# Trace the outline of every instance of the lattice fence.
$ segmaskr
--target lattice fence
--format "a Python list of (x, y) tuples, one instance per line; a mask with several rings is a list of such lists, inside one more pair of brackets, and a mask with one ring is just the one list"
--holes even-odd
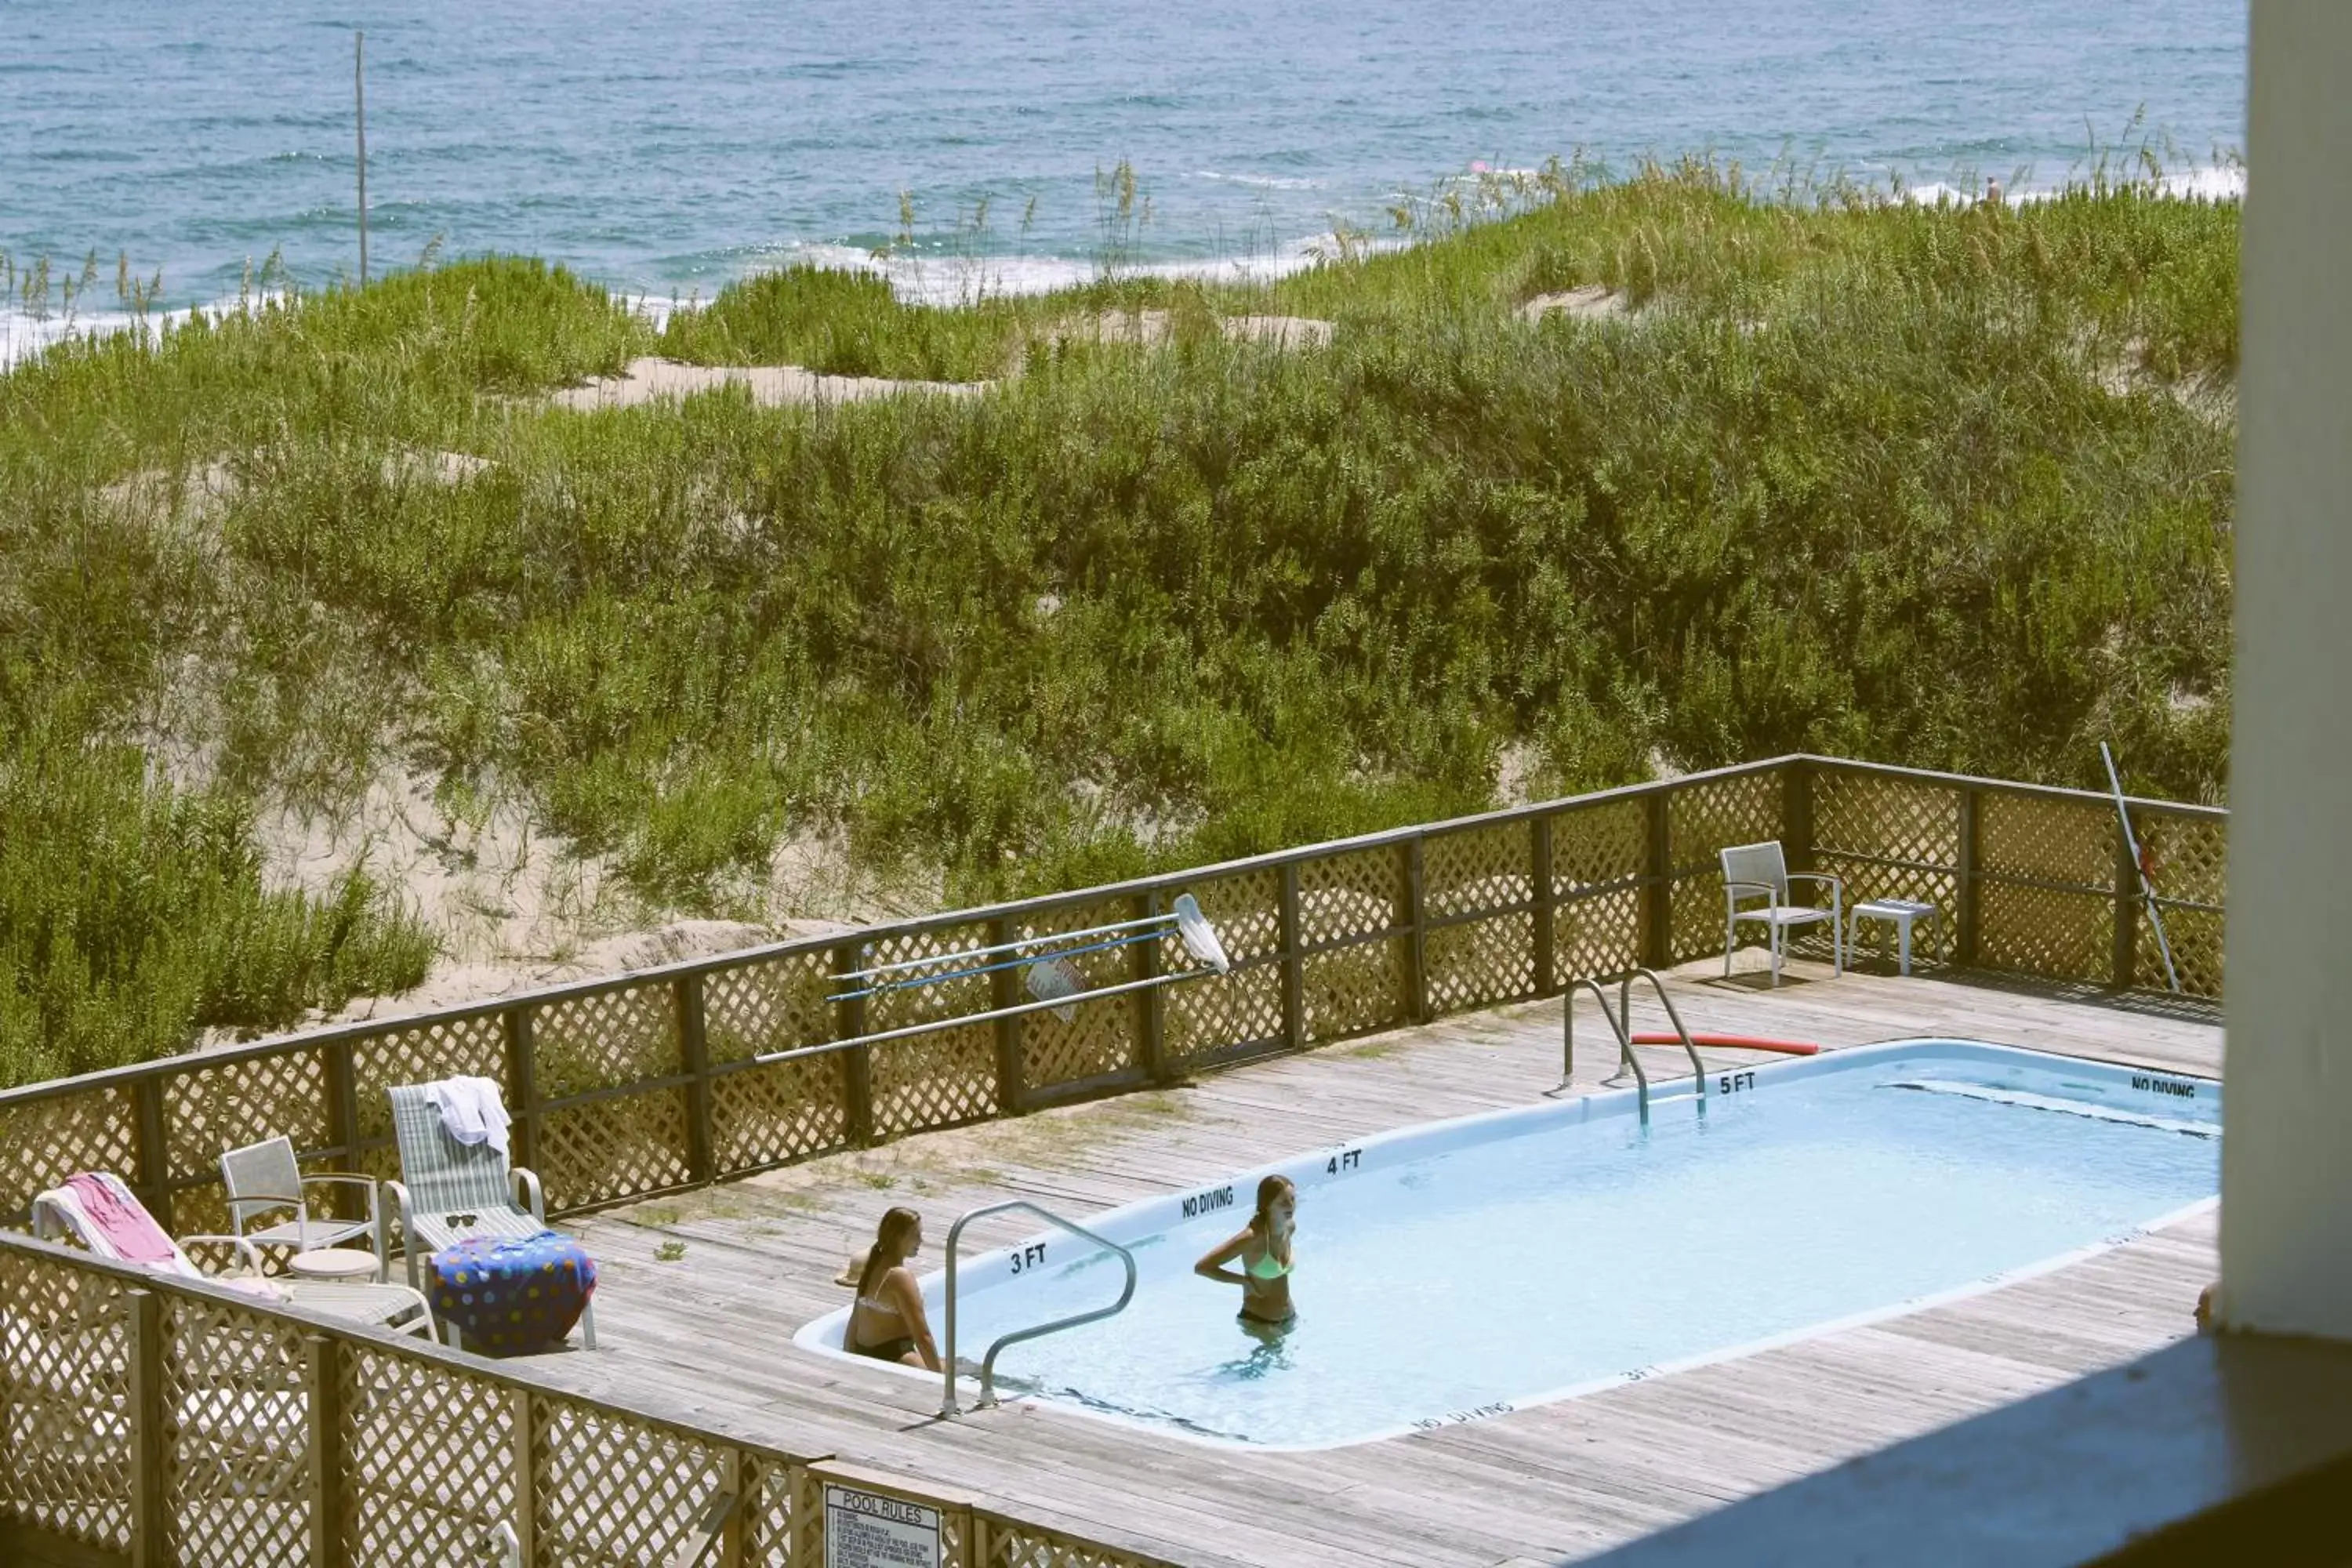
[(163, 1078), (161, 1083), (166, 1139), (168, 1180), (175, 1186), (164, 1222), (177, 1231), (219, 1232), (228, 1228), (226, 1197), (217, 1182), (217, 1159), (225, 1149), (280, 1134), (289, 1137), (299, 1151), (316, 1150), (333, 1143), (324, 1058), (315, 1051), (292, 1051), (257, 1058), (231, 1058), (216, 1066), (193, 1068)]
[(312, 1500), (308, 1461), (310, 1407), (304, 1370), (303, 1329), (299, 1322), (194, 1296), (172, 1293), (163, 1296), (163, 1500), (172, 1561), (188, 1563), (295, 1563), (308, 1556)]
[(1674, 875), (1670, 890), (1673, 963), (1722, 952), (1724, 938), (1724, 895), (1718, 852), (1723, 847), (1783, 837), (1783, 780), (1778, 769), (1700, 782), (1668, 795), (1669, 860)]
[(530, 1399), (537, 1568), (606, 1568), (610, 1563), (667, 1563), (694, 1529), (715, 1498), (730, 1489), (733, 1464), (723, 1444), (580, 1401), (534, 1394)]
[(826, 999), (833, 993), (828, 953), (818, 951), (794, 953), (708, 973), (703, 980), (706, 1055), (712, 1064), (727, 1064), (768, 1053), (819, 1044), (834, 1037), (833, 1008)]
[(741, 1464), (744, 1568), (792, 1568), (794, 1490), (793, 1466), (761, 1454), (746, 1455)]
[[(362, 1147), (355, 1168), (383, 1178), (399, 1174), (388, 1094), (389, 1088), (457, 1076), (481, 1076), (499, 1083), (509, 1109), (520, 1109), (519, 1099), (509, 1073), (506, 1026), (499, 1013), (481, 1012), (428, 1020), (366, 1037), (351, 1045), (356, 1121), (355, 1135)], [(255, 1138), (268, 1136), (266, 1130), (256, 1131)]]
[(1845, 909), (1868, 900), (1891, 898), (1935, 904), (1938, 918), (1914, 928), (1915, 957), (1948, 960), (1956, 950), (1959, 915), (1962, 795), (1956, 786), (1880, 774), (1817, 769), (1811, 779), (1814, 869), (1842, 878)]
[(116, 1282), (27, 1250), (0, 1250), (0, 1513), (94, 1547), (120, 1551), (130, 1545), (133, 1445), (131, 1420), (131, 1333), (126, 1297)]
[(716, 1173), (722, 1176), (761, 1169), (845, 1146), (848, 1135), (847, 1057), (835, 1054), (747, 1068), (713, 1078), (710, 1088), (712, 1156)]
[(134, 1167), (137, 1153), (136, 1121), (129, 1089), (110, 1089), (24, 1100), (0, 1110), (0, 1215), (27, 1211), (35, 1194), (79, 1172), (98, 1170), (128, 1172)]
[[(1076, 1005), (1066, 1023), (1053, 1009), (1031, 1013), (1017, 1020), (1024, 1060), (1023, 1082), (1031, 1090), (1134, 1070), (1139, 1065), (1140, 994), (1131, 993)], [(1022, 940), (1083, 930), (1139, 918), (1139, 900), (1123, 897), (1056, 909), (1013, 925), (1008, 936)], [(1123, 945), (1072, 953), (1059, 961), (1075, 973), (1081, 987), (1090, 989), (1138, 978), (1135, 945)], [(1014, 1002), (1034, 999), (1024, 987), (1013, 987)], [(1071, 945), (1082, 947), (1110, 939), (1097, 938)], [(1014, 969), (1010, 974), (1026, 975), (1026, 969)]]
[(681, 1185), (693, 1178), (687, 1159), (687, 1096), (682, 1087), (611, 1097), (542, 1113), (539, 1122), (536, 1157), (548, 1206), (558, 1210), (586, 1206)]
[(1577, 977), (1622, 973), (1642, 962), (1643, 893), (1637, 883), (1645, 871), (1649, 807), (1642, 799), (1621, 799), (1558, 812), (1551, 816), (1551, 895), (1555, 900), (1552, 987), (1563, 986)]
[(341, 1426), (338, 1447), (342, 1461), (344, 1510), (340, 1525), (352, 1568), (416, 1568), (481, 1561), (479, 1545), (497, 1525), (515, 1518), (517, 1496), (513, 1433), (516, 1394), (510, 1386), (453, 1366), (356, 1341), (339, 1340)]
[(674, 988), (666, 983), (614, 988), (551, 1001), (530, 1009), (534, 1087), (540, 1098), (550, 1100), (677, 1074), (682, 1063)]
[[(1234, 968), (1226, 977), (1172, 985), (1162, 990), (1164, 1050), (1170, 1062), (1181, 1068), (1220, 1055), (1232, 1047), (1281, 1041), (1285, 1031), (1283, 980), (1279, 961), (1283, 947), (1281, 872), (1272, 868), (1199, 881), (1189, 888), (1216, 931)], [(1171, 938), (1161, 944), (1160, 964), (1164, 973), (1189, 965), (1181, 945)]]
[(1078, 1537), (991, 1514), (982, 1516), (977, 1526), (984, 1540), (984, 1552), (973, 1568), (1160, 1568), (1160, 1559), (1087, 1541)]
[(1979, 959), (1990, 967), (2057, 978), (2099, 980), (2112, 973), (2115, 905), (2113, 892), (2116, 835), (2113, 809), (2100, 803), (2001, 793), (1982, 796), (1978, 825)]
[(716, 1072), (709, 1085), (713, 1173), (721, 1176), (757, 1170), (845, 1146), (849, 1135), (848, 1058), (842, 1053), (728, 1070), (757, 1055), (817, 1045), (835, 1037), (829, 952), (819, 951), (794, 953), (708, 973), (702, 982), (706, 1055)]
[(1406, 1016), (1404, 938), (1379, 938), (1402, 924), (1404, 887), (1403, 856), (1397, 846), (1382, 846), (1311, 859), (1299, 864), (1299, 946), (1310, 950), (1329, 944), (1349, 943), (1307, 953), (1302, 960), (1303, 1035), (1307, 1040), (1327, 1041), (1402, 1022)]
[(1554, 917), (1555, 970), (1551, 984), (1563, 987), (1578, 977), (1622, 973), (1642, 963), (1643, 894), (1637, 888), (1589, 895), (1558, 906)]
[(1521, 911), (1430, 930), (1423, 942), (1424, 990), (1433, 1013), (1458, 1012), (1534, 995), (1538, 982), (1533, 914)]
[(1428, 924), (1423, 952), (1424, 995), (1432, 1012), (1458, 1011), (1532, 995), (1538, 984), (1534, 917), (1528, 907), (1535, 900), (1532, 828), (1528, 819), (1491, 826), (1433, 836), (1424, 841), (1422, 857), (1423, 917)]
[(1530, 822), (1523, 819), (1492, 826), (1432, 836), (1423, 842), (1422, 874), (1423, 918), (1436, 920), (1525, 907), (1533, 901), (1533, 846)]
[[(2226, 824), (2217, 818), (2178, 816), (2143, 812), (2135, 814), (2135, 826), (2149, 861), (2178, 977), (2185, 993), (2210, 997), (2222, 995), (2226, 847)], [(2143, 908), (2135, 946), (2136, 984), (2151, 988), (2166, 985), (2161, 950)]]

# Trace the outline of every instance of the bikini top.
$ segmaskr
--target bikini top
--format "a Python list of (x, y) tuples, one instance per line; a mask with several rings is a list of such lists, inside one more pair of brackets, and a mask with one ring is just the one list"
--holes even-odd
[(1269, 1247), (1257, 1258), (1244, 1263), (1244, 1271), (1253, 1278), (1269, 1281), (1286, 1277), (1292, 1269), (1293, 1265), (1280, 1261)]

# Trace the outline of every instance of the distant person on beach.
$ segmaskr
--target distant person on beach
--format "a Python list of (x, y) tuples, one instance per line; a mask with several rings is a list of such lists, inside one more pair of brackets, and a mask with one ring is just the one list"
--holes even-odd
[(1998, 206), (2001, 205), (2002, 199), (2000, 186), (1997, 178), (1988, 177), (1986, 184), (1986, 192), (1983, 200), (1985, 204)]
[(906, 1262), (922, 1247), (921, 1218), (914, 1209), (893, 1206), (881, 1219), (875, 1240), (856, 1269), (854, 1303), (845, 1329), (844, 1348), (855, 1354), (938, 1372), (941, 1365), (918, 1285)]
[(1194, 1271), (1202, 1277), (1241, 1287), (1244, 1294), (1238, 1319), (1246, 1329), (1270, 1330), (1288, 1324), (1295, 1316), (1288, 1282), (1293, 1268), (1297, 1197), (1294, 1184), (1287, 1177), (1270, 1175), (1259, 1182), (1255, 1214), (1247, 1226), (1199, 1260)]

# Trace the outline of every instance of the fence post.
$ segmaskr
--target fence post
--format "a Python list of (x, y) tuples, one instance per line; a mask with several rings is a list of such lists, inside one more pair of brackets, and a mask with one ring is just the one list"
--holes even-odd
[(1300, 882), (1297, 861), (1286, 861), (1281, 868), (1279, 913), (1285, 1044), (1291, 1049), (1301, 1049), (1305, 1043), (1301, 942)]
[(2132, 990), (2136, 981), (2137, 929), (2139, 917), (2137, 889), (2138, 868), (2133, 858), (2127, 838), (2119, 821), (2114, 828), (2114, 911), (2110, 985), (2116, 991)]
[(528, 1385), (514, 1387), (509, 1393), (510, 1433), (510, 1461), (514, 1499), (513, 1527), (520, 1545), (517, 1560), (527, 1566), (536, 1564), (535, 1538), (538, 1486), (535, 1466), (535, 1422), (531, 1405), (531, 1389)]
[(722, 1451), (719, 1484), (719, 1490), (735, 1500), (723, 1524), (718, 1546), (718, 1568), (743, 1568), (746, 1563), (747, 1519), (751, 1511), (751, 1500), (746, 1494), (746, 1479), (751, 1468), (745, 1464), (742, 1451), (730, 1446)]
[(1980, 888), (1979, 871), (1979, 817), (1980, 794), (1974, 787), (1962, 786), (1958, 801), (1956, 935), (1954, 963), (1959, 967), (1972, 967), (1979, 962), (1980, 937)]
[(501, 1013), (508, 1058), (508, 1069), (513, 1101), (512, 1121), (515, 1136), (513, 1163), (537, 1169), (541, 1162), (537, 1140), (539, 1128), (538, 1098), (535, 1080), (535, 1054), (530, 1010), (525, 1005), (507, 1008)]
[[(992, 1026), (1000, 1115), (1017, 1115), (1024, 1108), (1027, 1091), (1023, 1046), (1022, 1016), (996, 1018)], [(991, 973), (991, 1010), (1018, 1005), (1022, 1000), (1021, 967), (1009, 964)], [(998, 916), (988, 922), (987, 945), (1002, 947), (1016, 940), (1011, 919)]]
[(351, 1040), (333, 1041), (326, 1049), (323, 1062), (329, 1100), (328, 1110), (330, 1142), (337, 1151), (339, 1169), (354, 1172), (360, 1169), (358, 1146), (360, 1122), (357, 1098), (357, 1078)]
[(342, 1568), (347, 1557), (342, 1526), (344, 1501), (342, 1433), (339, 1347), (336, 1341), (316, 1332), (303, 1337), (303, 1372), (310, 1414), (309, 1481), (311, 1529), (309, 1568)]
[(162, 1076), (153, 1074), (134, 1079), (130, 1088), (133, 1101), (135, 1131), (136, 1186), (142, 1204), (166, 1230), (176, 1230), (170, 1202), (170, 1152), (163, 1113)]
[(1402, 842), (1404, 922), (1407, 928), (1404, 971), (1406, 1022), (1416, 1024), (1426, 1022), (1429, 1016), (1423, 889), (1424, 868), (1424, 838), (1417, 833)]
[(1781, 767), (1782, 809), (1782, 836), (1788, 847), (1790, 869), (1806, 873), (1814, 872), (1816, 849), (1813, 805), (1813, 765), (1807, 758), (1792, 758)]
[(1670, 791), (1658, 790), (1644, 797), (1645, 828), (1643, 930), (1641, 949), (1641, 963), (1662, 970), (1671, 965), (1673, 948), (1673, 871), (1669, 812)]
[(712, 1088), (709, 1058), (703, 976), (699, 971), (684, 973), (674, 982), (674, 1008), (679, 1037), (682, 1069), (688, 1076), (687, 1156), (690, 1181), (699, 1185), (716, 1179), (712, 1110)]
[(168, 1568), (170, 1558), (165, 1510), (164, 1337), (160, 1298), (148, 1289), (130, 1289), (124, 1292), (130, 1353), (129, 1387), (131, 1451), (131, 1560), (133, 1568)]
[[(870, 1047), (858, 1045), (842, 1053), (846, 1110), (846, 1138), (852, 1147), (862, 1147), (873, 1143), (874, 1125)], [(833, 949), (831, 970), (837, 987), (854, 990), (859, 983), (844, 978), (865, 966), (871, 944), (855, 943)], [(866, 998), (858, 997), (835, 1004), (835, 1039), (854, 1038), (867, 1032)]]
[[(1137, 1016), (1139, 1034), (1139, 1061), (1151, 1083), (1163, 1084), (1170, 1080), (1165, 1043), (1164, 986), (1150, 986), (1138, 993)], [(1140, 980), (1157, 977), (1161, 972), (1161, 939), (1158, 936), (1135, 943), (1131, 978)], [(1133, 913), (1139, 919), (1154, 919), (1162, 913), (1160, 893), (1155, 889), (1140, 896)]]
[(1533, 972), (1536, 996), (1547, 997), (1559, 991), (1556, 957), (1556, 906), (1553, 894), (1553, 817), (1541, 815), (1530, 819)]

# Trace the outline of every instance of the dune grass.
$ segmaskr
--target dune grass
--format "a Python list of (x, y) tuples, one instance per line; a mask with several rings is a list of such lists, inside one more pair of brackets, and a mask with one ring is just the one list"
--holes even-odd
[[(519, 796), (543, 827), (614, 864), (650, 910), (762, 914), (769, 857), (789, 834), (823, 826), (871, 865), (924, 868), (957, 900), (1088, 882), (1487, 806), (1505, 775), (1548, 794), (1801, 748), (2046, 782), (2099, 784), (2096, 741), (2113, 740), (2136, 789), (2219, 800), (2227, 745), (2231, 441), (2238, 210), (2104, 184), (2018, 208), (1915, 206), (1839, 189), (1763, 199), (1729, 172), (1692, 164), (1599, 186), (1561, 174), (1495, 195), (1484, 223), (1409, 213), (1422, 237), (1249, 289), (1122, 276), (1068, 294), (947, 310), (898, 303), (875, 280), (798, 270), (742, 282), (659, 333), (589, 285), (534, 260), (480, 259), (230, 313), (155, 336), (73, 342), (0, 378), (0, 1075), (16, 1078), (175, 1048), (203, 1021), (275, 1025), (341, 995), (415, 983), (431, 942), (363, 876), (324, 900), (265, 888), (250, 836), (260, 802), (334, 805), (389, 762), (426, 772), (455, 797)], [(645, 353), (997, 384), (985, 396), (761, 410), (738, 391), (593, 415), (550, 410), (537, 395)], [(1306, 353), (1224, 339), (1216, 318), (1250, 311), (1331, 319), (1334, 342)], [(1168, 310), (1173, 338), (1150, 350), (1056, 331), (1096, 311)], [(1520, 320), (1531, 296), (1598, 283), (1635, 309), (1616, 321)], [(435, 467), (445, 450), (488, 460), (470, 475)]]

